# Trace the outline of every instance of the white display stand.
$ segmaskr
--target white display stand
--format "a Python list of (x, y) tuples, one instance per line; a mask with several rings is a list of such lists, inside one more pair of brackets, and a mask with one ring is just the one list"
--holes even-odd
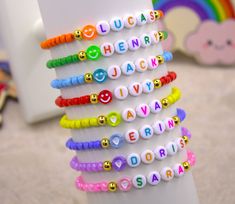
[(0, 0), (0, 22), (1, 36), (8, 55), (9, 56), (10, 66), (17, 89), (17, 93), (25, 120), (30, 123), (35, 122), (57, 115), (62, 112), (54, 105), (54, 99), (59, 93), (58, 91), (51, 88), (49, 83), (55, 76), (53, 71), (46, 69), (45, 65), (45, 61), (50, 57), (49, 52), (43, 52), (39, 46), (41, 40), (45, 39), (45, 35), (43, 30), (43, 26), (40, 22), (41, 18), (37, 0), (23, 0), (19, 1), (13, 0)]
[[(95, 1), (91, 0), (82, 1), (74, 0), (59, 1), (53, 0), (40, 0), (39, 4), (44, 22), (47, 36), (52, 37), (64, 33), (70, 32), (87, 24), (94, 24), (100, 20), (108, 20), (115, 16), (123, 16), (126, 14), (134, 14), (139, 11), (152, 8), (151, 0), (120, 0), (116, 1), (104, 0)], [(168, 183), (163, 182), (154, 187), (148, 186), (140, 190), (133, 190), (127, 193), (120, 192), (112, 193), (87, 193), (88, 204), (124, 204), (131, 203), (135, 204), (152, 203), (167, 204), (174, 203), (197, 204), (198, 200), (192, 176), (190, 172), (180, 179), (175, 179)], [(171, 91), (171, 87), (167, 86), (147, 95), (143, 94), (138, 97), (129, 97), (128, 100), (120, 101), (114, 100), (111, 104), (105, 105), (89, 105), (66, 108), (66, 113), (70, 119), (75, 119), (96, 116), (114, 111), (120, 112), (127, 107), (134, 107), (142, 102), (149, 102), (154, 99), (159, 99), (168, 95)], [(141, 48), (137, 51), (133, 52), (130, 51), (123, 55), (116, 54), (109, 58), (103, 58), (97, 61), (88, 61), (84, 63), (75, 64), (56, 69), (57, 78), (60, 78), (92, 72), (99, 67), (107, 67), (113, 64), (120, 64), (128, 60), (133, 61), (141, 56), (146, 58), (150, 55), (162, 54), (162, 49), (160, 45), (145, 49)], [(145, 149), (153, 149), (156, 144), (162, 145), (181, 135), (179, 126), (173, 132), (165, 133), (161, 136), (155, 136), (151, 139), (146, 141), (142, 140), (135, 144), (126, 146), (120, 149), (85, 151), (76, 153), (81, 161), (98, 161), (111, 160), (114, 156), (121, 155), (127, 155), (132, 152), (139, 153)], [(107, 88), (112, 90), (118, 85), (127, 85), (134, 81), (140, 82), (147, 78), (152, 79), (156, 77), (161, 77), (167, 73), (167, 69), (165, 65), (160, 65), (157, 71), (147, 71), (141, 74), (137, 73), (129, 77), (123, 76), (116, 80), (109, 80), (103, 84), (92, 84), (63, 89), (62, 96), (66, 98), (75, 97), (91, 93), (97, 93), (103, 89)], [(176, 114), (176, 109), (177, 105), (173, 105), (172, 107), (157, 115), (152, 115), (146, 119), (137, 119), (132, 123), (126, 123), (114, 128), (108, 127), (102, 127), (77, 130), (72, 131), (73, 139), (81, 141), (86, 141), (100, 139), (105, 136), (109, 136), (113, 133), (122, 133), (131, 128), (137, 128), (145, 124), (152, 124), (155, 119), (162, 119)], [(100, 44), (107, 41), (114, 42), (119, 39), (127, 39), (133, 35), (138, 36), (143, 33), (158, 29), (156, 23), (140, 27), (136, 27), (130, 30), (126, 29), (117, 33), (113, 32), (104, 37), (100, 37), (93, 41), (85, 41), (67, 44), (51, 49), (52, 58), (55, 58), (78, 52), (92, 44)], [(86, 181), (91, 182), (106, 180), (116, 180), (123, 176), (132, 176), (138, 174), (146, 174), (154, 169), (159, 171), (163, 166), (171, 166), (186, 159), (186, 152), (184, 151), (161, 162), (156, 161), (150, 165), (142, 165), (134, 169), (129, 168), (122, 172), (82, 173)]]

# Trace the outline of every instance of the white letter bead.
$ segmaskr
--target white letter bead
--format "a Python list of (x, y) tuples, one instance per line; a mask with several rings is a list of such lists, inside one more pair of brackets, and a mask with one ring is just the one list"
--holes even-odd
[(124, 23), (122, 19), (123, 18), (115, 17), (111, 19), (110, 22), (110, 26), (113, 31), (121, 31), (124, 27)]
[(182, 139), (184, 138), (177, 138), (175, 141), (175, 142), (177, 145), (179, 151), (183, 150), (184, 149), (186, 145), (184, 140)]
[(128, 39), (127, 43), (128, 43), (129, 50), (134, 51), (140, 48), (141, 44), (140, 39), (137, 37), (133, 36), (129, 39)]
[(109, 56), (113, 55), (114, 51), (114, 47), (113, 44), (106, 42), (107, 43), (103, 43), (100, 47), (101, 52), (103, 56), (109, 57)]
[(130, 95), (135, 96), (140, 96), (138, 95), (142, 94), (142, 87), (140, 83), (136, 82), (133, 83), (128, 86), (128, 88)]
[(164, 121), (166, 128), (168, 131), (174, 129), (175, 125), (174, 120), (171, 118), (166, 118)]
[(121, 70), (119, 66), (117, 65), (111, 65), (108, 69), (107, 71), (108, 75), (109, 78), (112, 79), (118, 79), (121, 75)]
[(180, 177), (184, 175), (185, 171), (183, 165), (179, 163), (177, 165), (176, 163), (173, 167), (174, 174), (176, 177)]
[(159, 173), (160, 172), (154, 171), (152, 171), (148, 174), (147, 179), (148, 183), (151, 185), (156, 185), (161, 181), (161, 177)]
[(154, 160), (154, 154), (152, 150), (146, 150), (142, 152), (141, 155), (141, 159), (143, 163), (147, 164), (151, 164)]
[(146, 59), (142, 58), (140, 58), (135, 61), (136, 70), (139, 72), (141, 72), (141, 73), (146, 71), (148, 67), (148, 63)]
[(174, 175), (174, 171), (169, 167), (164, 167), (161, 171), (160, 173), (161, 177), (164, 181), (171, 181), (169, 180), (173, 179)]
[(106, 21), (99, 21), (96, 26), (97, 33), (100, 35), (107, 35), (110, 31), (110, 26), (108, 22)]
[(125, 133), (125, 138), (128, 143), (134, 143), (138, 141), (139, 139), (139, 132), (137, 130), (133, 129), (129, 130)]
[(143, 188), (146, 184), (146, 177), (143, 175), (137, 175), (133, 177), (132, 182), (133, 186), (138, 189), (139, 189)]
[(120, 86), (116, 88), (115, 87), (114, 93), (115, 97), (120, 100), (124, 100), (128, 95), (128, 89), (124, 86)]
[(160, 121), (155, 121), (152, 126), (155, 134), (159, 135), (163, 133), (164, 132), (166, 128), (164, 123), (163, 122), (159, 120)]
[(128, 155), (127, 160), (127, 164), (131, 167), (136, 167), (140, 165), (141, 161), (141, 160), (139, 155), (135, 153), (130, 153), (132, 154)]
[(172, 156), (176, 154), (178, 149), (176, 143), (174, 142), (170, 142), (166, 145), (167, 153), (168, 155)]
[(139, 129), (139, 131), (141, 138), (146, 139), (150, 139), (153, 135), (153, 128), (149, 125), (145, 125)]
[(159, 35), (157, 31), (152, 31), (150, 34), (152, 42), (152, 44), (158, 44), (159, 42)]
[(152, 40), (150, 35), (146, 34), (142, 34), (140, 37), (141, 45), (144, 49), (145, 48), (151, 45), (152, 44)]
[(126, 75), (132, 75), (135, 71), (135, 67), (134, 63), (130, 61), (125, 61), (127, 62), (124, 62), (121, 66), (122, 73)]
[(150, 107), (150, 111), (153, 113), (157, 113), (161, 112), (162, 108), (162, 105), (160, 101), (158, 100), (155, 100), (151, 101), (149, 105)]
[(122, 112), (122, 116), (123, 120), (127, 122), (131, 122), (135, 120), (136, 116), (136, 112), (131, 108), (127, 108)]
[(137, 13), (136, 17), (137, 21), (137, 25), (141, 26), (147, 23), (147, 15), (143, 13)]
[(149, 23), (151, 23), (155, 22), (155, 15), (153, 10), (148, 10), (146, 11), (147, 17), (147, 22)]
[(128, 48), (128, 45), (126, 41), (124, 40), (119, 40), (115, 42), (114, 45), (115, 50), (118, 54), (122, 54), (126, 52), (127, 52)]
[(148, 117), (148, 116), (150, 113), (150, 109), (148, 105), (146, 104), (139, 104), (136, 108), (136, 113), (139, 117), (144, 118)]
[(155, 158), (158, 160), (162, 160), (166, 158), (167, 156), (167, 151), (165, 147), (163, 146), (157, 146), (154, 150)]
[(155, 70), (158, 66), (158, 61), (156, 57), (154, 56), (150, 56), (150, 58), (149, 56), (147, 60), (148, 62), (148, 68), (151, 70)]
[(126, 28), (130, 28), (135, 27), (137, 22), (135, 17), (131, 15), (126, 15), (126, 17), (125, 15), (123, 19), (124, 21), (124, 25)]
[(154, 84), (152, 80), (148, 79), (146, 79), (143, 83), (142, 81), (143, 92), (145, 93), (149, 93), (153, 91), (154, 89)]

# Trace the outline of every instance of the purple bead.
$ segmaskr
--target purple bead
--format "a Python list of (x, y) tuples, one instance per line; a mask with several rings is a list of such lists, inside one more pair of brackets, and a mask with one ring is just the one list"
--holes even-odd
[(186, 116), (186, 112), (182, 109), (177, 108), (177, 116), (179, 117), (181, 122), (185, 120)]
[(192, 136), (190, 132), (187, 128), (183, 127), (181, 127), (182, 136), (187, 136), (190, 140)]
[(74, 156), (70, 162), (70, 164), (71, 168), (76, 169), (78, 165), (78, 161), (76, 155), (75, 158)]
[(114, 158), (112, 162), (112, 167), (117, 171), (123, 171), (121, 170), (125, 169), (127, 163), (125, 157), (121, 156), (118, 156)]

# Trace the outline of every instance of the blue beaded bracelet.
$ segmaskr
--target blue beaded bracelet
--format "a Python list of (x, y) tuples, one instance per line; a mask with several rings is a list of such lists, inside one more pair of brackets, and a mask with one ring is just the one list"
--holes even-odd
[[(68, 139), (66, 143), (66, 147), (71, 150), (75, 150), (77, 151), (95, 149), (93, 150), (102, 149), (112, 148), (116, 149), (120, 148), (126, 143), (135, 143), (139, 140), (139, 136), (144, 139), (150, 139), (153, 135), (154, 133), (158, 135), (163, 133), (166, 130), (170, 130), (174, 128), (175, 126), (184, 121), (186, 116), (186, 112), (182, 109), (177, 109), (177, 115), (171, 118), (166, 118), (163, 122), (158, 120), (158, 121), (151, 126), (149, 125), (145, 125), (138, 131), (134, 129), (128, 130), (125, 134), (125, 136), (121, 134), (114, 134), (108, 138), (105, 137), (100, 140), (91, 141), (85, 142), (77, 142), (72, 139), (73, 138)], [(173, 128), (168, 128), (168, 124), (169, 120), (174, 122)], [(186, 128), (181, 128), (182, 132), (182, 134), (185, 134), (185, 131), (189, 133)], [(152, 134), (149, 133), (152, 132)]]
[(121, 72), (124, 75), (130, 75), (134, 73), (135, 71), (142, 72), (146, 71), (148, 67), (151, 71), (152, 70), (157, 68), (159, 64), (170, 61), (174, 58), (171, 52), (164, 52), (163, 54), (156, 57), (150, 56), (147, 60), (142, 58), (138, 59), (135, 63), (128, 61), (122, 64), (120, 67), (116, 66), (110, 66), (107, 70), (100, 68), (96, 69), (93, 73), (88, 73), (77, 76), (74, 76), (63, 79), (58, 79), (52, 80), (51, 85), (52, 88), (60, 89), (63, 88), (80, 85), (87, 83), (91, 83), (95, 81), (97, 83), (104, 83), (108, 78), (111, 79), (117, 79), (121, 76)]

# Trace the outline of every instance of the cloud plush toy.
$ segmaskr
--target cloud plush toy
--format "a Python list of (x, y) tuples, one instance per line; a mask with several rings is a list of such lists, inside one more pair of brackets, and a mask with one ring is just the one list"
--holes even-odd
[(199, 62), (204, 64), (211, 65), (217, 64), (228, 65), (235, 64), (235, 20), (230, 19), (221, 23), (216, 23), (218, 22), (208, 20), (201, 23), (199, 27), (195, 32), (188, 35), (185, 42), (185, 46), (188, 53), (193, 55)]

